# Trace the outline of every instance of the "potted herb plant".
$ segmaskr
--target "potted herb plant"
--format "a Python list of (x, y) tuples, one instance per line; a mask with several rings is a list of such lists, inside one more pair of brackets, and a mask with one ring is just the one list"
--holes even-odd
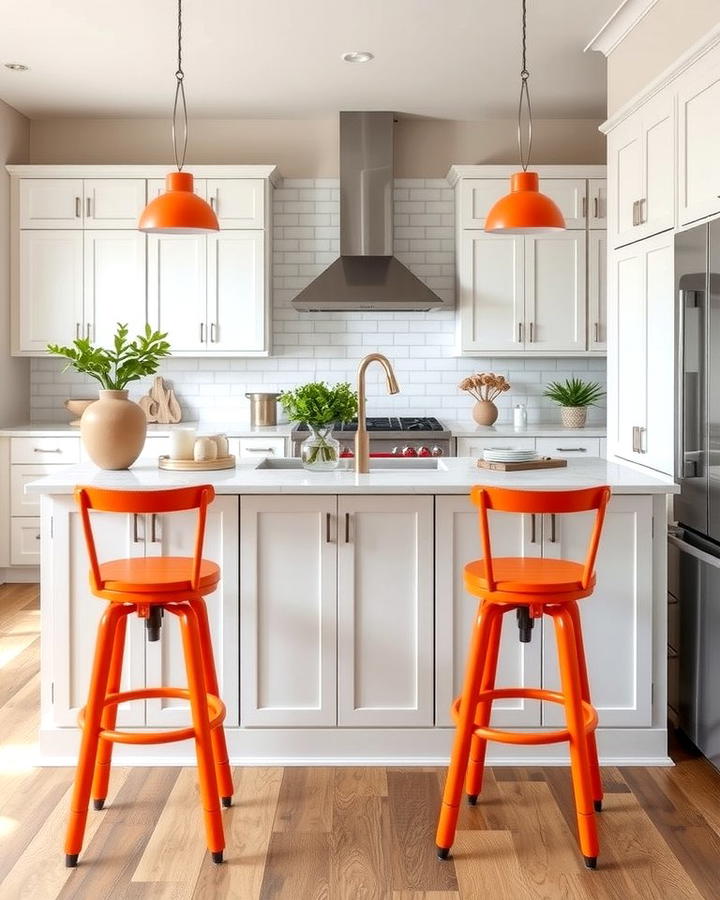
[(310, 430), (310, 435), (301, 446), (301, 458), (303, 466), (310, 470), (325, 471), (335, 469), (339, 463), (340, 453), (340, 443), (331, 436), (332, 424), (349, 422), (356, 417), (358, 408), (357, 395), (346, 381), (331, 387), (324, 382), (311, 382), (280, 394), (279, 401), (290, 422), (304, 423)]
[(588, 382), (573, 377), (562, 382), (550, 382), (543, 395), (561, 405), (561, 422), (564, 427), (573, 428), (585, 427), (587, 415), (587, 407), (595, 404), (606, 393), (598, 382)]
[(63, 371), (72, 368), (95, 379), (100, 384), (99, 399), (88, 406), (82, 414), (80, 422), (81, 435), (85, 447), (91, 459), (100, 468), (113, 470), (128, 468), (141, 453), (145, 442), (147, 424), (145, 413), (139, 405), (128, 399), (127, 384), (156, 373), (161, 359), (169, 355), (170, 345), (165, 339), (168, 335), (153, 330), (147, 324), (144, 333), (129, 341), (127, 324), (118, 324), (111, 349), (95, 346), (86, 338), (75, 340), (71, 346), (48, 345), (47, 353), (67, 359), (68, 363)]

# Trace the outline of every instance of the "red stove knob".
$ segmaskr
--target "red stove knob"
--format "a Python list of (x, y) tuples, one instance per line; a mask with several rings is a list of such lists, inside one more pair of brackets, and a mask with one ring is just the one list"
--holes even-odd
[(433, 446), (431, 453), (432, 457), (438, 457), (443, 455), (443, 451), (440, 447), (436, 446)]
[(417, 451), (417, 455), (420, 457), (428, 457), (432, 456), (431, 451), (428, 447), (424, 446), (420, 446)]
[(415, 457), (418, 455), (416, 449), (410, 446), (405, 446), (402, 450), (402, 457)]

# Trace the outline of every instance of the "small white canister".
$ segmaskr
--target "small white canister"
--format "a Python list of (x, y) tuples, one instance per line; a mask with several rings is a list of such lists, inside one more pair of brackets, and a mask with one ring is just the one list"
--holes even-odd
[(198, 437), (195, 441), (194, 446), (193, 457), (196, 462), (215, 460), (218, 455), (216, 442), (210, 437)]
[(524, 404), (517, 404), (513, 409), (513, 425), (515, 430), (519, 431), (527, 429), (527, 410)]
[(196, 434), (196, 428), (182, 427), (184, 428), (173, 428), (170, 432), (169, 443), (170, 441), (169, 455), (171, 460), (192, 460)]

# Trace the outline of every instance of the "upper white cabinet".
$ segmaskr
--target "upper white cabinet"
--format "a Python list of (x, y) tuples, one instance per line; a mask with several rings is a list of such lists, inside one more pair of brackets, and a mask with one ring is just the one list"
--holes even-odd
[(605, 351), (607, 347), (607, 276), (608, 262), (607, 233), (603, 231), (590, 231), (588, 235), (587, 283), (588, 295), (588, 323), (588, 346), (589, 350)]
[(720, 173), (718, 169), (717, 150), (720, 145), (720, 47), (715, 47), (693, 67), (680, 76), (678, 88), (678, 129), (679, 133), (678, 176), (678, 220), (681, 225), (720, 213)]
[[(484, 228), (487, 214), (496, 201), (510, 191), (509, 177), (495, 178), (481, 178), (469, 178), (464, 181), (461, 199), (461, 228)], [(577, 229), (585, 229), (588, 216), (588, 188), (585, 178), (540, 177), (540, 189), (556, 203), (563, 214), (568, 228)]]
[(608, 137), (609, 224), (611, 245), (615, 248), (674, 227), (675, 118), (674, 95), (668, 91), (660, 94), (614, 129)]
[(148, 324), (168, 332), (174, 356), (268, 356), (270, 348), (271, 193), (274, 167), (196, 166), (195, 192), (209, 201), (219, 216), (220, 232), (209, 235), (148, 235), (136, 231), (142, 208), (165, 189), (164, 167), (11, 166), (12, 188), (12, 353), (21, 356), (44, 355), (47, 343), (66, 343), (83, 336), (106, 345), (120, 320), (136, 335)]

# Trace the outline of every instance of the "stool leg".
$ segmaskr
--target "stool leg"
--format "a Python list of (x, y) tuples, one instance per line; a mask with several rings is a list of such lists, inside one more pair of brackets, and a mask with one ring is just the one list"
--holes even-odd
[(494, 622), (499, 612), (492, 604), (482, 602), (480, 606), (472, 635), (452, 752), (446, 780), (436, 836), (437, 854), (440, 859), (446, 859), (454, 840), (461, 796), (467, 768), (479, 690), (486, 656)]
[[(100, 738), (91, 794), (95, 810), (102, 810), (107, 795), (111, 766), (111, 761), (114, 743)], [(127, 612), (118, 621), (115, 633), (107, 684), (105, 691), (106, 696), (119, 692), (122, 673), (127, 621), (127, 615), (133, 610), (128, 608)], [(101, 729), (111, 730), (115, 728), (117, 716), (117, 704), (104, 707), (101, 722)]]
[(549, 610), (554, 620), (560, 665), (562, 691), (565, 698), (565, 710), (568, 730), (570, 734), (569, 744), (580, 848), (584, 856), (586, 867), (596, 868), (599, 847), (594, 813), (590, 761), (584, 725), (581, 684), (577, 642), (571, 613), (562, 607)]
[[(203, 599), (189, 601), (197, 616), (199, 628), (202, 653), (203, 669), (207, 691), (219, 697), (219, 690), (206, 605)], [(222, 725), (211, 730), (211, 737), (218, 785), (223, 807), (230, 807), (234, 791), (224, 729)]]
[[(471, 806), (475, 804), (482, 788), (487, 740), (473, 733), (465, 789)], [(491, 690), (495, 687), (496, 674), (500, 645), (501, 631), (503, 619), (503, 609), (499, 608), (499, 613), (494, 619), (490, 636), (488, 649), (483, 670), (481, 685), (481, 691)], [(484, 727), (490, 724), (492, 701), (481, 701), (477, 706), (475, 725)]]
[(99, 624), (87, 705), (85, 709), (85, 720), (82, 734), (65, 843), (66, 867), (75, 867), (82, 847), (100, 731), (105, 693), (111, 662), (111, 657), (116, 629), (120, 618), (124, 614), (120, 606), (109, 604), (102, 616)]
[[(591, 704), (590, 690), (579, 609), (577, 603), (573, 601), (566, 606), (572, 618), (578, 654), (578, 661), (583, 700)], [(587, 734), (588, 752), (589, 756), (593, 797), (595, 811), (599, 812), (602, 808), (603, 791), (600, 773), (596, 738), (595, 731), (593, 730)]]
[(179, 616), (190, 696), (192, 717), (195, 736), (200, 793), (203, 807), (207, 844), (215, 863), (222, 862), (225, 843), (212, 748), (207, 699), (207, 691), (204, 679), (200, 631), (196, 612), (189, 603), (181, 603), (168, 608)]

